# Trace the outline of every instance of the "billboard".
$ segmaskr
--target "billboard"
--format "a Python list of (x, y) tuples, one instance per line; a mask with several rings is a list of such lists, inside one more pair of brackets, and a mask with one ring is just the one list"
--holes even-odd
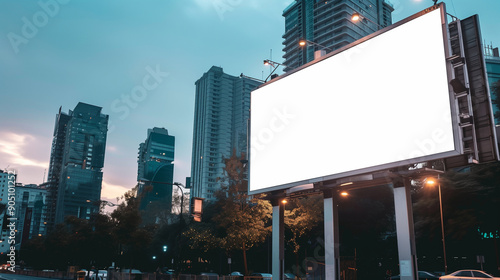
[(444, 6), (440, 4), (351, 44), (288, 74), (261, 86), (251, 93), (249, 192), (252, 194), (290, 188), (294, 186), (360, 174), (430, 160), (462, 154), (453, 93), (449, 87), (450, 73), (448, 34)]

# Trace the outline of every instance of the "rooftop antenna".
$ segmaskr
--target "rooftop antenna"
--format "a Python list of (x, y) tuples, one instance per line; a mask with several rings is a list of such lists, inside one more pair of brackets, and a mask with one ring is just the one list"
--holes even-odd
[(43, 179), (42, 183), (45, 183), (45, 181), (46, 169), (44, 169)]

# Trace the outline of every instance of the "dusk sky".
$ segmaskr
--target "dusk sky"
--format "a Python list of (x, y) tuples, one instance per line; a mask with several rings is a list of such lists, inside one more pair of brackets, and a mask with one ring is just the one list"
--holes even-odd
[[(146, 139), (148, 127), (165, 127), (176, 139), (174, 181), (185, 184), (185, 177), (190, 176), (195, 87), (194, 83), (213, 65), (221, 66), (226, 73), (237, 76), (241, 73), (261, 79), (268, 75), (270, 69), (261, 62), (266, 59), (282, 62), (282, 35), (284, 31), (283, 9), (293, 0), (149, 0), (139, 1), (117, 0), (39, 0), (0, 0), (0, 169), (17, 170), (18, 182), (40, 184), (49, 165), (52, 136), (56, 114), (61, 106), (63, 113), (73, 109), (79, 101), (102, 107), (110, 119), (105, 159), (102, 198), (113, 201), (136, 184), (138, 145)], [(489, 45), (500, 47), (500, 0), (446, 0), (447, 12), (462, 19), (479, 13), (483, 39)], [(390, 0), (394, 7), (393, 23), (433, 5), (431, 0)], [(140, 86), (148, 88), (141, 96), (132, 94)]]

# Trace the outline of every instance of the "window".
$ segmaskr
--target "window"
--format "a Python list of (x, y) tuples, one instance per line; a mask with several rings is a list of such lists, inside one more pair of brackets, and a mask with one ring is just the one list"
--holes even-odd
[(455, 276), (470, 277), (472, 277), (471, 271), (459, 271), (459, 272), (455, 274)]
[(474, 277), (485, 278), (492, 278), (492, 277), (484, 273), (477, 271), (473, 271)]

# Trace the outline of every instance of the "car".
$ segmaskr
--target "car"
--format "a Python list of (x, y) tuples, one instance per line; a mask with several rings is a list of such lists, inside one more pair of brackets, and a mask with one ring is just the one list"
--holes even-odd
[(249, 276), (253, 276), (254, 279), (271, 280), (272, 280), (272, 274), (266, 273), (253, 273)]
[(137, 274), (141, 274), (143, 273), (139, 270), (135, 269), (131, 269), (125, 268), (127, 269), (122, 269), (121, 272), (124, 273)]
[(443, 280), (457, 280), (461, 279), (474, 280), (482, 280), (486, 279), (493, 280), (500, 280), (500, 278), (498, 277), (494, 277), (490, 275), (485, 272), (478, 270), (466, 269), (468, 270), (460, 270), (444, 276), (442, 276), (438, 279)]
[(175, 275), (175, 270), (173, 269), (164, 268), (163, 271), (164, 274), (173, 275)]
[[(438, 280), (439, 278), (440, 277), (432, 273), (425, 271), (418, 271), (418, 279), (421, 280)], [(400, 276), (398, 275), (397, 276), (393, 276), (389, 278), (392, 280), (396, 280), (400, 279)]]
[(106, 280), (107, 278), (107, 270), (96, 270), (98, 271), (93, 271), (93, 272), (90, 276), (90, 280)]
[(296, 276), (294, 274), (290, 273), (285, 273), (284, 275), (284, 279), (287, 280), (295, 280), (296, 278)]
[(202, 272), (201, 274), (200, 272), (200, 277), (195, 278), (197, 279), (204, 280), (217, 280), (219, 279), (219, 275), (217, 273), (207, 272)]
[(229, 279), (234, 280), (242, 279), (244, 278), (244, 274), (240, 273), (242, 272), (235, 271), (228, 274), (229, 278)]

